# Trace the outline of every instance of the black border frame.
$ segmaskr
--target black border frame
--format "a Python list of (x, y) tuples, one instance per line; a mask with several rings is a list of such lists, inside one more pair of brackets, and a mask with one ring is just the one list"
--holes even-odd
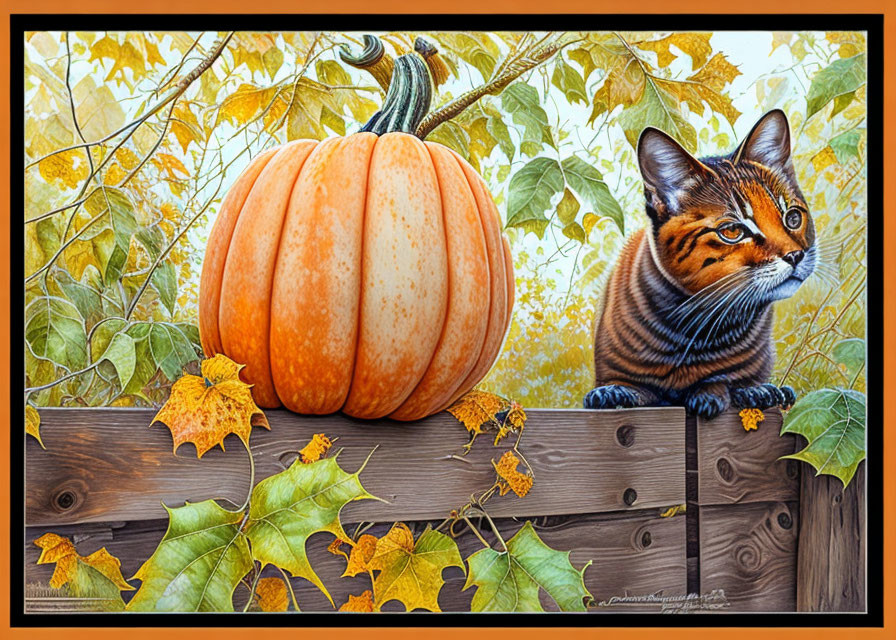
[[(870, 130), (881, 133), (867, 137), (867, 194), (868, 198), (866, 319), (867, 323), (867, 442), (868, 456), (865, 462), (867, 505), (883, 505), (883, 158), (884, 18), (883, 14), (563, 14), (87, 14), (11, 14), (10, 19), (10, 202), (9, 238), (16, 238), (12, 212), (24, 209), (24, 189), (18, 163), (20, 159), (16, 143), (23, 140), (23, 121), (17, 117), (24, 84), (24, 48), (20, 44), (25, 31), (86, 30), (266, 30), (281, 31), (293, 21), (297, 30), (325, 29), (337, 23), (339, 31), (388, 30), (523, 30), (536, 24), (538, 30), (586, 30), (727, 31), (774, 30), (868, 31), (867, 118)], [(309, 612), (296, 619), (293, 614), (233, 615), (218, 613), (185, 614), (107, 613), (24, 614), (24, 592), (12, 582), (20, 567), (25, 567), (21, 533), (25, 530), (24, 509), (10, 509), (10, 626), (15, 627), (285, 627), (289, 626), (380, 627), (398, 626), (517, 627), (883, 627), (883, 515), (880, 506), (866, 509), (866, 613), (736, 613), (711, 615), (665, 616), (610, 612), (600, 615), (560, 613), (517, 613), (499, 614), (443, 613), (431, 618), (424, 613), (383, 613), (373, 616), (335, 616), (331, 613)], [(16, 426), (24, 421), (24, 406), (14, 402), (24, 376), (24, 356), (10, 356), (11, 455), (10, 474), (11, 500), (24, 494), (24, 459), (11, 454), (24, 449), (25, 432)], [(11, 293), (24, 277), (24, 245), (10, 244)], [(22, 338), (23, 315), (12, 312), (15, 296), (11, 295), (10, 346)], [(24, 302), (24, 288), (17, 299)]]

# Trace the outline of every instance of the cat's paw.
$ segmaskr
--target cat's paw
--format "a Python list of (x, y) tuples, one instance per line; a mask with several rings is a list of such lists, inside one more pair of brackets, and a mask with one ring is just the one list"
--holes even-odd
[(731, 389), (731, 397), (732, 405), (737, 408), (750, 408), (765, 409), (776, 407), (789, 408), (794, 404), (796, 397), (794, 390), (788, 386), (777, 387), (771, 384), (765, 384), (756, 386)]
[(640, 397), (634, 389), (621, 385), (608, 385), (594, 388), (586, 394), (583, 405), (587, 409), (600, 409), (633, 408), (641, 405)]
[(708, 390), (701, 390), (690, 393), (685, 401), (684, 406), (688, 412), (706, 420), (710, 420), (716, 417), (729, 407), (729, 398), (725, 395), (721, 395)]

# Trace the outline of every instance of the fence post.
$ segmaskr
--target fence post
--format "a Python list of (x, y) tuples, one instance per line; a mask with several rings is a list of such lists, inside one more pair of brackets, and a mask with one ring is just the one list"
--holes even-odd
[(803, 464), (800, 506), (800, 530), (798, 546), (797, 609), (802, 612), (818, 611), (839, 612), (865, 611), (865, 559), (866, 555), (865, 462), (862, 462), (848, 487), (844, 489), (841, 480), (831, 475), (815, 476), (812, 467)]

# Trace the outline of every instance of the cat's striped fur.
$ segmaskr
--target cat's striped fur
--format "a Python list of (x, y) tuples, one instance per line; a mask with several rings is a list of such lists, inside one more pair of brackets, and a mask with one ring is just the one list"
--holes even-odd
[(649, 225), (630, 239), (609, 279), (594, 335), (596, 387), (585, 397), (585, 407), (604, 408), (680, 404), (696, 414), (710, 419), (731, 405), (763, 408), (793, 404), (793, 390), (767, 384), (774, 363), (771, 340), (772, 302), (792, 295), (814, 268), (816, 261), (815, 228), (794, 176), (790, 155), (789, 127), (782, 111), (774, 111), (763, 116), (737, 150), (728, 156), (696, 160), (663, 132), (648, 128), (639, 139), (638, 158), (644, 180)]

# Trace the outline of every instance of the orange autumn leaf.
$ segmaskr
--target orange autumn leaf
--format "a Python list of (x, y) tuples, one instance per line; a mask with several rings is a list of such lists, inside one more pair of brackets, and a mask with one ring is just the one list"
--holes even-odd
[(331, 440), (322, 433), (312, 435), (312, 440), (299, 452), (303, 463), (310, 463), (315, 462), (325, 455), (332, 445)]
[(371, 590), (366, 590), (359, 596), (349, 595), (348, 601), (339, 608), (339, 611), (344, 612), (373, 612), (375, 609), (375, 604), (373, 600), (373, 596)]
[(251, 395), (250, 386), (239, 379), (239, 372), (242, 367), (223, 355), (217, 355), (201, 363), (201, 376), (185, 375), (174, 383), (169, 399), (156, 415), (151, 424), (161, 422), (170, 428), (174, 441), (174, 452), (185, 442), (194, 442), (199, 458), (210, 449), (218, 445), (224, 448), (223, 441), (228, 434), (235, 433), (247, 446), (253, 424), (270, 429), (267, 419), (255, 403)]
[(463, 396), (446, 410), (462, 423), (473, 436), (480, 434), (484, 425), (495, 420), (495, 415), (504, 408), (506, 401), (497, 395), (477, 390), (473, 390)]
[(499, 441), (511, 433), (517, 433), (523, 430), (527, 416), (522, 406), (515, 401), (511, 401), (504, 417), (503, 421), (499, 424), (499, 429), (494, 441), (496, 447)]
[(739, 413), (743, 428), (747, 431), (754, 430), (758, 430), (759, 423), (765, 420), (765, 414), (759, 409), (753, 408), (744, 408)]
[(365, 572), (369, 570), (369, 563), (373, 556), (376, 550), (378, 541), (376, 537), (368, 534), (363, 534), (352, 548), (348, 560), (347, 567), (342, 577), (351, 577)]
[(508, 491), (513, 490), (516, 495), (523, 497), (527, 494), (533, 485), (534, 480), (532, 476), (517, 470), (520, 460), (514, 455), (512, 451), (506, 451), (497, 463), (492, 459), (492, 463), (499, 477), (499, 487), (500, 495), (505, 495)]
[(350, 544), (345, 541), (338, 538), (336, 538), (327, 546), (327, 551), (334, 555), (341, 555), (347, 559), (349, 558), (348, 554), (340, 548), (344, 544)]
[(85, 557), (78, 554), (73, 544), (68, 538), (51, 533), (47, 533), (33, 542), (43, 550), (36, 564), (57, 564), (49, 583), (52, 588), (59, 589), (67, 584), (73, 596), (112, 599), (111, 594), (120, 599), (119, 591), (135, 589), (122, 577), (120, 561), (103, 548)]
[(282, 612), (288, 610), (289, 602), (286, 583), (280, 578), (274, 577), (269, 577), (260, 579), (257, 584), (255, 593), (257, 600), (257, 604), (261, 611), (268, 612)]

